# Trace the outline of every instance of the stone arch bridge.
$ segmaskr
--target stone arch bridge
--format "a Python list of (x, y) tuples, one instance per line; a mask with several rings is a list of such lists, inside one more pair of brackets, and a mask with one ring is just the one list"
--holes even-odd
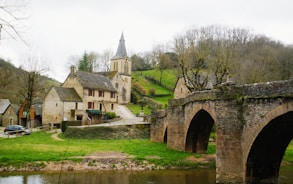
[(280, 165), (285, 151), (293, 136), (293, 80), (289, 80), (238, 86), (232, 83), (226, 83), (216, 89), (198, 92), (194, 92), (185, 98), (169, 100), (169, 107), (164, 111), (160, 111), (152, 114), (151, 121), (151, 140), (158, 142), (167, 142), (167, 148), (185, 151), (202, 153), (207, 151), (210, 133), (215, 124), (216, 132), (216, 178), (218, 183), (277, 183)]

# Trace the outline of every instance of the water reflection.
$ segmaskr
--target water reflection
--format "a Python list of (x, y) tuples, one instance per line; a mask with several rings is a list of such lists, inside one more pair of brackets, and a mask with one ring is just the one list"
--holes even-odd
[(9, 176), (4, 176), (0, 177), (0, 184), (4, 183), (23, 184), (57, 184), (55, 183), (64, 184), (81, 184), (79, 183), (88, 184), (138, 184), (179, 184), (177, 183), (183, 184), (200, 183), (202, 184), (215, 183), (215, 169), (201, 169), (199, 170), (168, 170), (160, 171), (138, 172), (117, 172), (111, 171), (79, 173), (69, 172), (71, 173), (64, 173), (44, 174)]
[[(166, 170), (143, 172), (120, 172), (116, 171), (84, 172), (79, 173), (75, 172), (59, 173), (43, 173), (33, 174), (5, 175), (2, 173), (0, 173), (0, 184), (5, 184), (9, 183), (14, 184), (81, 184), (79, 183), (86, 184), (179, 184), (192, 184), (196, 183), (203, 184), (212, 184), (216, 183), (215, 175), (215, 169), (197, 169), (195, 170)], [(293, 183), (293, 176), (292, 174), (293, 170), (293, 166), (284, 166), (286, 167), (281, 167), (279, 179), (279, 184)]]

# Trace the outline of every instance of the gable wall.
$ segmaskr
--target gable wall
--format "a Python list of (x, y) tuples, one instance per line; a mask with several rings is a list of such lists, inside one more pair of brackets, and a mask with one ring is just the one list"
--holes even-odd
[(188, 89), (185, 84), (184, 78), (179, 78), (177, 82), (174, 90), (174, 99), (184, 98), (185, 97), (190, 93)]
[(2, 117), (2, 126), (13, 125), (17, 125), (18, 123), (18, 119), (17, 114), (10, 105), (5, 112)]
[(63, 103), (60, 99), (55, 89), (56, 88), (51, 88), (51, 89), (45, 98), (44, 101), (42, 108), (42, 120), (43, 124), (55, 123), (59, 123), (62, 121), (63, 117)]

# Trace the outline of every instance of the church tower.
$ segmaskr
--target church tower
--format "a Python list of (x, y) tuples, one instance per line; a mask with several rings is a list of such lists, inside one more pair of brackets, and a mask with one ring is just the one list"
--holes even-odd
[(125, 43), (124, 36), (122, 32), (120, 39), (118, 47), (115, 56), (111, 59), (110, 64), (110, 71), (113, 72), (117, 72), (121, 77), (123, 82), (115, 83), (115, 87), (116, 87), (119, 94), (118, 99), (118, 103), (123, 104), (129, 103), (131, 99), (131, 72), (132, 64), (130, 59), (128, 58)]
[(110, 68), (111, 71), (116, 71), (120, 73), (120, 74), (127, 75), (131, 75), (131, 62), (128, 57), (127, 55), (127, 51), (126, 50), (124, 36), (122, 32), (121, 37), (119, 43), (118, 48), (114, 57), (111, 59)]

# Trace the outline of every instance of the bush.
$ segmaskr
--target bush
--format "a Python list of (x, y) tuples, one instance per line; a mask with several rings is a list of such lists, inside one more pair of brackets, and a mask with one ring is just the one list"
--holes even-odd
[(133, 86), (136, 91), (141, 95), (145, 95), (146, 94), (146, 90), (141, 86), (137, 83), (134, 83)]
[(154, 96), (156, 92), (156, 89), (152, 88), (149, 90), (149, 94), (152, 96)]
[(67, 128), (67, 121), (62, 121), (61, 124), (61, 128), (62, 132), (65, 132)]
[(116, 113), (114, 112), (106, 112), (105, 115), (107, 118), (108, 119), (114, 119), (116, 117)]

